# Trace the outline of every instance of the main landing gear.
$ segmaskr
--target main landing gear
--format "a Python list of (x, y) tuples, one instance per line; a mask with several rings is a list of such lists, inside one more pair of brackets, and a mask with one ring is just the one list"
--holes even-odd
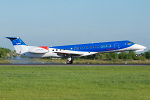
[(70, 56), (69, 55), (67, 62), (67, 64), (73, 64), (73, 58)]

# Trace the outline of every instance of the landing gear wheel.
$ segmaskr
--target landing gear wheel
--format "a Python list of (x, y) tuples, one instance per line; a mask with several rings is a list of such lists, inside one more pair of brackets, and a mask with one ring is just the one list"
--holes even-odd
[(69, 57), (67, 61), (67, 64), (73, 64), (73, 58), (71, 57)]
[(73, 60), (69, 61), (70, 60), (67, 60), (67, 64), (73, 64)]

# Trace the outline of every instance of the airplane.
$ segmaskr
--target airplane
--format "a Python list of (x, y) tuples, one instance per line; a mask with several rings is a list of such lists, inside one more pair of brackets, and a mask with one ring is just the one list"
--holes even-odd
[(132, 42), (128, 40), (120, 41), (104, 42), (96, 43), (78, 44), (73, 45), (55, 46), (50, 46), (52, 47), (44, 46), (29, 46), (24, 43), (21, 39), (20, 37), (5, 37), (11, 41), (15, 49), (17, 54), (19, 54), (23, 56), (34, 58), (42, 58), (49, 57), (64, 58), (68, 58), (67, 60), (67, 64), (72, 64), (74, 59), (74, 58), (79, 57), (87, 56), (99, 53), (115, 52), (130, 51), (136, 51), (136, 53), (140, 51), (145, 51), (143, 50), (147, 48), (146, 47)]

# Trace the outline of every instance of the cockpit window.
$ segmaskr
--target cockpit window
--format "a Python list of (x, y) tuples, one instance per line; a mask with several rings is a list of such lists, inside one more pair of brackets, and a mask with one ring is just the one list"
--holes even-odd
[(135, 44), (133, 42), (129, 42), (127, 43), (128, 45)]

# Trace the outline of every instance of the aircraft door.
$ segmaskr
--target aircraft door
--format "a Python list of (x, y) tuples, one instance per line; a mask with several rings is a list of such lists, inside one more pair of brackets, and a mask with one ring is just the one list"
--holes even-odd
[(115, 49), (119, 49), (119, 44), (117, 43), (115, 43), (114, 46)]

